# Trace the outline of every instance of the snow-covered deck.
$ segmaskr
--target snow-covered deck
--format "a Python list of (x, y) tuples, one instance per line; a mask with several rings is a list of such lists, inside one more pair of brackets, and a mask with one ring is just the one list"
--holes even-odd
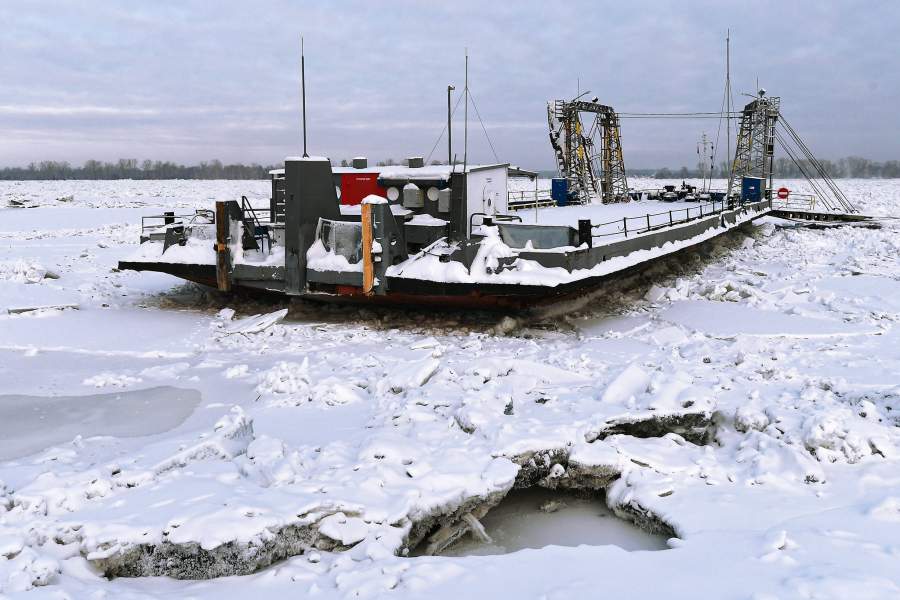
[(591, 221), (596, 243), (601, 244), (624, 238), (631, 234), (653, 228), (672, 226), (721, 210), (724, 205), (720, 202), (687, 202), (683, 201), (667, 202), (652, 200), (636, 201), (603, 205), (594, 204), (528, 209), (516, 212), (524, 224), (563, 225), (577, 229), (579, 220), (586, 219)]
[(591, 204), (518, 210), (514, 214), (521, 217), (524, 223), (529, 224), (554, 225), (567, 225), (577, 229), (579, 219), (589, 219), (594, 225), (620, 220), (624, 217), (640, 217), (648, 214), (665, 212), (668, 221), (668, 210), (680, 211), (692, 207), (697, 208), (698, 202), (664, 202), (653, 200), (636, 201), (608, 204)]

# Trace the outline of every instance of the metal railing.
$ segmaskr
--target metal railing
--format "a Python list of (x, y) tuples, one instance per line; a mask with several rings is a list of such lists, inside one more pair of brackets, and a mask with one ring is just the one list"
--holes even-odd
[(781, 199), (776, 196), (772, 200), (772, 208), (775, 210), (815, 211), (817, 204), (817, 198), (814, 194), (795, 193), (791, 192), (787, 199)]
[(266, 215), (265, 221), (261, 220), (257, 214), (257, 209), (254, 208), (246, 196), (241, 196), (241, 210), (242, 220), (245, 228), (250, 228), (250, 231), (260, 250), (265, 250), (264, 242), (268, 244), (269, 251), (271, 252), (272, 241), (269, 229), (270, 224), (268, 211), (261, 208), (258, 210)]
[(508, 199), (507, 206), (508, 210), (520, 210), (534, 208), (553, 206), (556, 204), (551, 195), (551, 190), (546, 189), (540, 190), (528, 190), (512, 191), (508, 192)]
[(177, 215), (173, 212), (164, 213), (160, 215), (149, 215), (141, 217), (141, 234), (162, 229), (170, 225), (191, 225), (196, 223), (199, 219), (203, 219), (205, 224), (213, 224), (215, 221), (215, 214), (213, 210), (198, 209), (192, 214), (181, 214)]
[(619, 235), (623, 235), (627, 238), (629, 234), (637, 235), (719, 214), (727, 210), (739, 207), (741, 205), (723, 200), (656, 213), (633, 217), (627, 217), (613, 221), (597, 224), (591, 224), (591, 238)]
[[(249, 214), (253, 222), (258, 226), (269, 224), (270, 222), (269, 207), (262, 208), (258, 207), (254, 208), (249, 199), (245, 196), (241, 196), (241, 208), (243, 219), (247, 219)], [(262, 213), (263, 217), (261, 218), (258, 213)]]

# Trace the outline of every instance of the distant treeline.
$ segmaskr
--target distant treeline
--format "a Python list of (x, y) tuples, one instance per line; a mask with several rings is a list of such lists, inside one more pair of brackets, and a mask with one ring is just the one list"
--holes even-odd
[[(187, 166), (170, 162), (130, 159), (120, 159), (115, 162), (103, 162), (95, 160), (88, 160), (80, 167), (71, 165), (68, 161), (48, 161), (32, 162), (26, 167), (7, 167), (0, 169), (0, 180), (100, 180), (133, 179), (155, 180), (170, 179), (195, 179), (199, 180), (226, 179), (246, 180), (253, 179), (268, 179), (270, 170), (283, 167), (282, 165), (274, 166), (234, 164), (224, 164), (217, 159), (191, 166)], [(376, 162), (377, 166), (386, 166), (407, 164), (406, 160), (398, 161), (390, 158)], [(332, 165), (346, 167), (351, 165), (347, 158), (339, 161), (331, 160)], [(442, 164), (438, 161), (431, 161), (433, 165)]]
[[(202, 162), (198, 165), (186, 166), (170, 162), (130, 159), (120, 159), (114, 163), (89, 160), (79, 167), (64, 161), (43, 161), (30, 164), (26, 167), (10, 167), (0, 168), (0, 180), (70, 180), (75, 179), (98, 180), (133, 179), (159, 180), (164, 179), (267, 179), (269, 171), (280, 166), (266, 166), (255, 164), (224, 164), (218, 160)], [(900, 161), (894, 160), (879, 162), (859, 157), (847, 157), (835, 161), (825, 160), (820, 161), (828, 173), (834, 178), (900, 178)], [(664, 179), (701, 178), (701, 169), (684, 167), (676, 169), (628, 169), (628, 175)], [(791, 178), (803, 178), (803, 172), (795, 163), (786, 158), (775, 159), (776, 177)], [(724, 162), (713, 170), (713, 178), (723, 178), (727, 176), (729, 165)], [(380, 166), (402, 164), (406, 162), (387, 159), (374, 163)], [(804, 160), (801, 164), (809, 174), (816, 171)], [(349, 166), (349, 160), (332, 161), (332, 165)], [(539, 171), (541, 176), (556, 177), (555, 171)], [(441, 164), (438, 160), (431, 164)]]
[[(900, 161), (894, 160), (879, 162), (859, 157), (847, 157), (835, 161), (827, 160), (819, 160), (825, 170), (832, 178), (900, 178)], [(679, 179), (698, 178), (702, 176), (700, 167), (691, 169), (684, 167), (678, 169), (628, 169), (628, 175), (651, 177), (662, 179)], [(812, 174), (817, 172), (808, 161), (801, 161), (799, 166), (787, 158), (775, 158), (774, 170), (776, 177), (789, 178), (804, 178), (804, 172)], [(712, 177), (717, 178), (726, 178), (729, 168), (728, 163), (724, 162), (713, 170)]]
[(30, 164), (26, 167), (8, 167), (0, 169), (0, 180), (70, 180), (75, 179), (98, 180), (133, 179), (159, 180), (164, 179), (268, 179), (268, 171), (277, 167), (254, 164), (224, 164), (218, 160), (202, 162), (198, 165), (187, 166), (169, 162), (129, 159), (120, 159), (116, 162), (103, 162), (95, 160), (87, 160), (81, 168), (64, 161), (43, 161)]

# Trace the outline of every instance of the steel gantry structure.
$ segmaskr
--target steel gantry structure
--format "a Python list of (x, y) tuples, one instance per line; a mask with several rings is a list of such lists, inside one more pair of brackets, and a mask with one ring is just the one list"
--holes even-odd
[(764, 90), (760, 90), (757, 97), (745, 106), (741, 113), (740, 126), (737, 138), (734, 158), (731, 166), (727, 190), (727, 197), (741, 193), (742, 177), (757, 177), (766, 181), (765, 197), (771, 197), (775, 140), (780, 108), (780, 97), (767, 97)]
[[(554, 150), (559, 174), (568, 181), (568, 190), (571, 197), (582, 203), (590, 202), (595, 198), (600, 198), (605, 203), (625, 201), (629, 199), (618, 117), (612, 107), (594, 102), (576, 100), (571, 101), (557, 100), (548, 103), (548, 119), (550, 140)], [(594, 121), (586, 132), (581, 120), (581, 113), (595, 114)], [(596, 153), (594, 137), (600, 136), (600, 152)]]

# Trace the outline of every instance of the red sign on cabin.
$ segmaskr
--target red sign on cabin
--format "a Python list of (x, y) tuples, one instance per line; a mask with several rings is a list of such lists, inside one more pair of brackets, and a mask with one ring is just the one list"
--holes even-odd
[(347, 173), (341, 174), (341, 190), (340, 201), (342, 205), (358, 205), (367, 196), (372, 194), (384, 197), (386, 197), (386, 191), (378, 185), (377, 181), (378, 177), (378, 173), (363, 173)]

